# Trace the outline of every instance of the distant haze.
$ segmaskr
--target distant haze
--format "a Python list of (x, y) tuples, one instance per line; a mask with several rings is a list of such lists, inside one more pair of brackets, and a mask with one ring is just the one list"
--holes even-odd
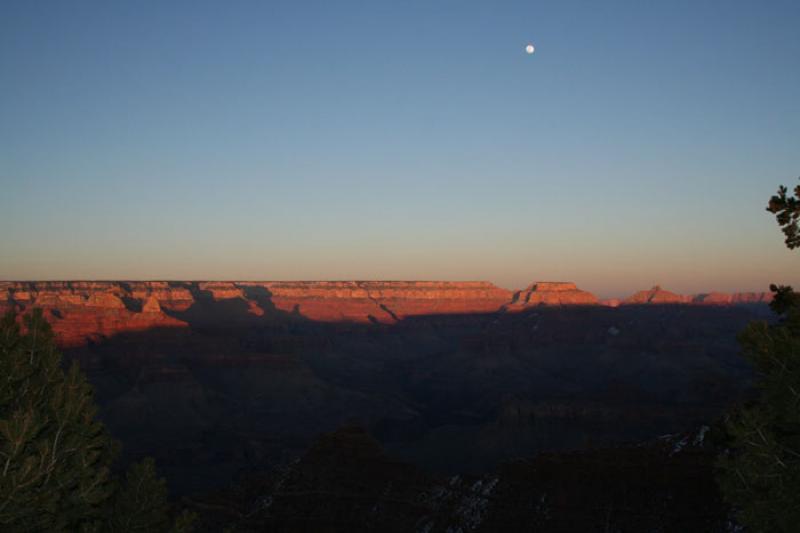
[[(800, 173), (800, 2), (625, 2), (386, 2), (142, 3), (10, 1), (0, 4), (0, 279), (220, 279), (245, 280), (382, 279), (487, 280), (508, 288), (521, 288), (536, 280), (570, 280), (602, 297), (623, 296), (657, 283), (677, 292), (766, 290), (770, 282), (800, 285), (800, 252), (787, 250), (774, 218), (763, 209), (779, 184), (794, 186)], [(521, 50), (530, 38), (537, 43), (532, 57)]]

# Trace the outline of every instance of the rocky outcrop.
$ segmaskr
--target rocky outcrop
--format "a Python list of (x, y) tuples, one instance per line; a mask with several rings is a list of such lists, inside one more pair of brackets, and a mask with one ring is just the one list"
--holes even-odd
[(648, 290), (639, 291), (622, 301), (622, 305), (639, 304), (670, 304), (691, 303), (691, 298), (681, 295), (663, 289), (657, 285)]
[(692, 303), (708, 305), (730, 305), (753, 304), (765, 304), (772, 301), (773, 294), (770, 292), (746, 292), (728, 293), (713, 292), (709, 293), (692, 295)]
[(338, 282), (278, 282), (258, 284), (270, 292), (275, 307), (283, 311), (297, 312), (312, 320), (337, 321), (341, 320), (361, 322), (368, 321), (390, 323), (412, 315), (431, 314), (494, 312), (510, 300), (512, 292), (486, 282), (390, 281), (342, 281)]
[(622, 301), (622, 305), (661, 304), (686, 304), (709, 305), (735, 305), (758, 304), (768, 304), (772, 299), (772, 292), (741, 292), (729, 293), (715, 292), (683, 295), (671, 292), (657, 285), (648, 290), (639, 291)]
[(231, 282), (201, 282), (197, 284), (197, 289), (203, 292), (210, 293), (211, 298), (217, 301), (229, 299), (241, 298), (245, 297), (241, 287), (237, 283)]
[(525, 290), (515, 293), (512, 305), (515, 307), (527, 307), (539, 305), (595, 305), (599, 303), (598, 299), (591, 293), (578, 289), (574, 283), (568, 282), (536, 282), (527, 287)]
[(163, 299), (163, 306), (167, 308), (180, 309), (191, 305), (180, 292), (172, 293), (168, 287), (160, 282), (138, 282), (134, 284), (119, 282), (5, 282), (0, 285), (0, 311), (14, 310), (23, 313), (35, 307), (44, 309), (46, 318), (50, 321), (61, 347), (73, 347), (82, 346), (122, 332), (143, 331), (158, 327), (185, 327), (187, 324), (168, 315), (163, 311), (160, 295)]

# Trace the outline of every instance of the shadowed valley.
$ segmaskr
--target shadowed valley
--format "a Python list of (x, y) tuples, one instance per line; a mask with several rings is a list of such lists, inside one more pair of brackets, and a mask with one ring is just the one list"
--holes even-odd
[(747, 394), (751, 370), (738, 354), (736, 335), (750, 319), (768, 316), (765, 294), (679, 296), (656, 287), (609, 306), (569, 283), (537, 283), (522, 291), (506, 291), (487, 283), (405, 282), (75, 282), (5, 283), (5, 306), (22, 311), (43, 306), (68, 356), (78, 360), (94, 385), (104, 421), (123, 445), (126, 459), (152, 455), (177, 494), (194, 494), (222, 487), (243, 475), (272, 471), (300, 457), (320, 434), (346, 427), (364, 427), (392, 457), (438, 475), (486, 475), (508, 461), (533, 457), (542, 452), (595, 449), (651, 440), (665, 434), (697, 430)]

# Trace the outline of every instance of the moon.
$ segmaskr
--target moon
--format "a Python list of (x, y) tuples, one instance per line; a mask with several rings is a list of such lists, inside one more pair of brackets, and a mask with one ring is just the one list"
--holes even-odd
[(525, 48), (526, 53), (530, 55), (534, 53), (535, 52), (535, 48), (533, 44), (529, 43)]

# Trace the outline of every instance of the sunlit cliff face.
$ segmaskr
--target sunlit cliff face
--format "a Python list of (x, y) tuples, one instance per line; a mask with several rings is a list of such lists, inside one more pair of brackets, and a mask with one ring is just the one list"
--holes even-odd
[[(254, 323), (280, 316), (324, 322), (378, 323), (389, 324), (416, 315), (471, 313), (514, 312), (540, 305), (619, 305), (619, 300), (604, 301), (568, 282), (537, 282), (520, 291), (505, 290), (487, 282), (391, 281), (202, 282), (0, 282), (0, 310), (26, 311), (36, 307), (44, 308), (62, 346), (71, 347), (126, 331), (141, 331), (157, 327), (188, 327), (191, 323), (213, 322)], [(719, 305), (767, 302), (771, 296), (766, 293), (753, 293), (680, 295), (655, 287), (622, 300), (621, 304), (715, 304)], [(223, 307), (215, 308), (212, 317), (205, 308), (210, 302), (224, 303)]]

